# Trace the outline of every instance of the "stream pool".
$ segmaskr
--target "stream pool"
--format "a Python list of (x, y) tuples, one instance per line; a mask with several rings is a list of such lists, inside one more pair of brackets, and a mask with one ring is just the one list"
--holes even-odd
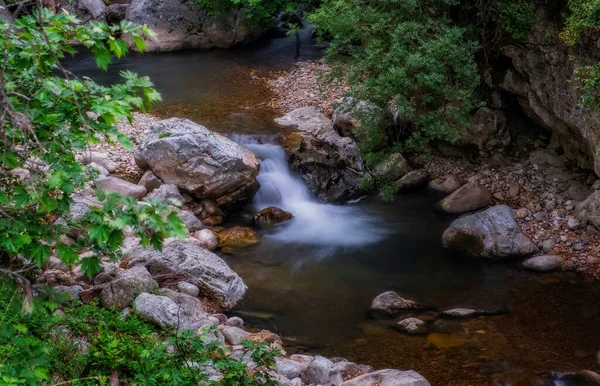
[[(238, 254), (224, 257), (249, 286), (247, 296), (232, 313), (241, 315), (252, 328), (267, 328), (282, 335), (288, 352), (318, 352), (328, 356), (340, 356), (380, 368), (415, 369), (435, 385), (558, 385), (577, 384), (567, 380), (560, 381), (558, 374), (587, 369), (600, 372), (600, 285), (568, 272), (540, 276), (524, 272), (517, 262), (495, 263), (448, 254), (441, 246), (441, 235), (453, 218), (434, 212), (433, 205), (440, 197), (424, 192), (401, 196), (393, 203), (383, 203), (372, 197), (367, 197), (354, 204), (336, 207), (315, 202), (299, 180), (282, 164), (280, 149), (271, 142), (254, 140), (279, 132), (272, 120), (277, 114), (266, 106), (272, 94), (258, 78), (267, 70), (285, 68), (297, 60), (317, 60), (322, 51), (312, 40), (310, 30), (301, 31), (301, 51), (297, 53), (295, 37), (279, 39), (228, 51), (188, 52), (134, 55), (118, 62), (107, 72), (98, 71), (90, 57), (83, 55), (68, 63), (69, 69), (104, 83), (116, 82), (119, 70), (131, 70), (150, 77), (165, 100), (153, 111), (157, 115), (187, 117), (214, 130), (236, 137), (257, 153), (263, 164), (260, 177), (263, 187), (251, 205), (228, 219), (231, 224), (248, 224), (256, 210), (273, 203), (293, 212), (297, 217), (283, 228), (262, 232), (261, 243)], [(463, 321), (431, 320), (431, 334), (417, 337), (403, 335), (390, 327), (397, 320), (378, 317), (367, 312), (375, 295), (393, 289), (402, 296), (430, 306), (432, 310), (419, 316), (433, 320), (435, 310), (457, 307), (506, 310), (506, 314)]]

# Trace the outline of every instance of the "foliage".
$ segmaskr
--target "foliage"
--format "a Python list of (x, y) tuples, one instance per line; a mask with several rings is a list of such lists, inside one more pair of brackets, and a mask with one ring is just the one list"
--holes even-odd
[(192, 0), (202, 9), (207, 11), (213, 15), (219, 14), (233, 10), (242, 10), (246, 16), (245, 21), (249, 26), (264, 26), (268, 24), (273, 16), (282, 11), (289, 12), (293, 12), (296, 6), (296, 1), (288, 0)]
[(534, 24), (535, 22), (534, 14), (535, 10), (535, 4), (530, 0), (509, 0), (494, 2), (493, 11), (493, 17), (502, 30), (506, 31), (514, 40), (523, 40)]
[[(89, 385), (108, 384), (108, 380), (114, 371), (118, 372), (120, 381), (131, 385), (148, 386), (160, 386), (200, 384), (230, 386), (269, 386), (276, 385), (267, 372), (274, 367), (276, 356), (280, 355), (279, 350), (273, 350), (263, 343), (244, 342), (243, 356), (251, 358), (257, 367), (254, 372), (217, 339), (207, 339), (212, 330), (202, 335), (194, 335), (192, 331), (157, 333), (153, 326), (131, 314), (125, 317), (117, 311), (100, 308), (95, 305), (84, 305), (78, 304), (64, 310), (65, 316), (51, 314), (57, 303), (45, 300), (30, 314), (22, 313), (20, 307), (23, 295), (14, 286), (2, 281), (0, 288), (0, 309), (3, 315), (0, 321), (0, 365), (0, 385), (34, 384), (50, 384), (50, 379), (70, 380), (69, 385)], [(209, 378), (208, 367), (213, 367), (222, 373), (222, 377)]]
[[(89, 188), (95, 174), (76, 160), (76, 152), (87, 151), (88, 145), (103, 141), (131, 146), (130, 139), (117, 130), (116, 121), (131, 120), (133, 109), (145, 109), (160, 98), (147, 77), (140, 78), (130, 72), (122, 72), (123, 83), (107, 87), (99, 85), (87, 78), (79, 79), (63, 69), (60, 61), (67, 55), (76, 53), (75, 45), (82, 45), (92, 52), (98, 66), (104, 69), (111, 63), (111, 54), (120, 57), (128, 52), (128, 46), (122, 37), (128, 34), (140, 50), (145, 49), (141, 35), (151, 35), (150, 31), (126, 21), (111, 26), (93, 21), (83, 26), (75, 17), (65, 13), (56, 14), (44, 9), (18, 19), (13, 23), (0, 21), (0, 50), (4, 52), (0, 80), (0, 103), (3, 107), (0, 135), (0, 251), (13, 256), (20, 255), (32, 259), (40, 266), (49, 256), (53, 245), (57, 256), (68, 264), (80, 263), (85, 272), (92, 273), (98, 270), (102, 253), (116, 259), (128, 225), (142, 238), (142, 243), (159, 248), (166, 235), (183, 235), (184, 225), (166, 206), (155, 202), (140, 206), (134, 199), (96, 192), (101, 204), (81, 219), (73, 219), (68, 216), (75, 192)], [(84, 235), (71, 245), (62, 238), (68, 230), (79, 229)], [(20, 177), (12, 171), (16, 168), (29, 168), (30, 176)], [(84, 251), (91, 251), (83, 261), (77, 256)], [(58, 218), (64, 219), (63, 225), (50, 225)]]

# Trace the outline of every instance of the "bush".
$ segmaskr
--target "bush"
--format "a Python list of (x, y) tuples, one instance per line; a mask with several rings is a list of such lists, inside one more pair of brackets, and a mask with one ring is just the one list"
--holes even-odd
[(269, 24), (273, 16), (282, 11), (289, 12), (293, 12), (296, 6), (296, 1), (284, 0), (191, 0), (195, 3), (199, 5), (201, 9), (208, 11), (211, 15), (219, 14), (233, 10), (242, 10), (246, 16), (245, 21), (249, 26), (265, 26)]

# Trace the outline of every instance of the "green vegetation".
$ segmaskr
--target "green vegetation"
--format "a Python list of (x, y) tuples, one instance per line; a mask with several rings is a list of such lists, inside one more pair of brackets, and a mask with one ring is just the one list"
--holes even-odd
[(535, 10), (535, 4), (530, 0), (510, 0), (506, 1), (498, 1), (493, 4), (493, 18), (500, 27), (514, 39), (519, 41), (524, 39), (534, 24), (535, 22), (534, 14)]
[[(207, 339), (212, 331), (207, 331), (205, 335), (194, 336), (193, 331), (171, 332), (157, 332), (154, 327), (133, 314), (123, 316), (120, 312), (99, 308), (95, 305), (76, 305), (65, 309), (65, 315), (53, 314), (58, 304), (51, 298), (37, 300), (32, 313), (24, 314), (21, 309), (24, 297), (19, 288), (6, 281), (0, 281), (0, 385), (51, 385), (66, 381), (71, 385), (108, 385), (111, 375), (116, 372), (120, 381), (130, 385), (149, 386), (194, 385), (199, 384), (229, 386), (270, 386), (278, 384), (270, 378), (267, 371), (274, 367), (274, 358), (280, 354), (277, 350), (272, 350), (264, 343), (243, 342), (245, 356), (250, 356), (257, 369), (250, 371), (247, 365), (218, 340)], [(208, 366), (217, 370), (225, 376), (209, 377)]]
[(289, 12), (293, 12), (296, 7), (298, 1), (284, 0), (191, 0), (195, 3), (199, 5), (201, 9), (205, 10), (214, 15), (219, 14), (233, 10), (242, 10), (246, 16), (245, 22), (250, 26), (265, 26), (269, 24), (273, 16), (282, 11)]

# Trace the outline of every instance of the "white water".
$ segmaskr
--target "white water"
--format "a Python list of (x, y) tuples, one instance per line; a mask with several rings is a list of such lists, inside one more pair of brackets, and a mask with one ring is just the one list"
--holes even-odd
[(254, 152), (260, 160), (261, 166), (260, 173), (258, 177), (261, 186), (252, 203), (257, 211), (274, 205), (295, 215), (293, 219), (282, 224), (266, 237), (285, 243), (330, 247), (356, 247), (374, 243), (380, 241), (387, 233), (379, 219), (369, 214), (361, 207), (354, 205), (334, 205), (321, 203), (317, 201), (301, 179), (292, 173), (287, 163), (285, 152), (280, 146), (269, 143), (259, 143), (258, 137), (246, 136), (240, 136), (235, 139)]

